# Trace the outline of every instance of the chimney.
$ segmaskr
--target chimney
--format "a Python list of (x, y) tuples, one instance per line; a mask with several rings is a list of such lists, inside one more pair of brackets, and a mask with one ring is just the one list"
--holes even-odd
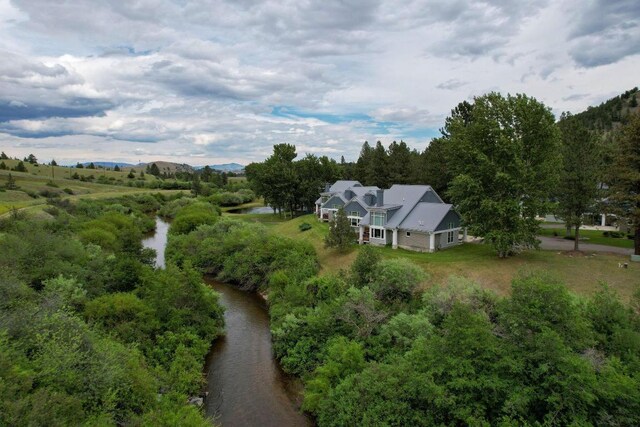
[(327, 183), (325, 185), (324, 192), (330, 192), (330, 190), (331, 184)]
[(384, 201), (383, 192), (385, 190), (376, 190), (376, 206), (380, 207), (384, 205)]

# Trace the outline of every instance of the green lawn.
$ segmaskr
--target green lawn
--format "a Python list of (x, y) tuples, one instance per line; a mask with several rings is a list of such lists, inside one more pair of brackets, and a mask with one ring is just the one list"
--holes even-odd
[[(633, 240), (625, 238), (619, 238), (603, 237), (603, 231), (591, 230), (580, 230), (580, 241), (590, 243), (625, 248), (633, 248), (634, 244)], [(564, 227), (560, 227), (558, 228), (545, 228), (541, 229), (540, 235), (545, 236), (553, 237), (555, 232), (555, 236), (565, 237), (566, 231)], [(575, 235), (575, 231), (572, 231), (571, 236)]]
[[(589, 294), (597, 289), (599, 282), (605, 282), (618, 291), (623, 298), (628, 299), (640, 285), (640, 263), (630, 263), (628, 257), (620, 255), (600, 254), (593, 256), (578, 256), (556, 251), (539, 251), (531, 250), (507, 259), (499, 259), (490, 247), (482, 244), (466, 244), (434, 253), (422, 253), (387, 247), (377, 249), (386, 257), (402, 257), (410, 260), (423, 268), (432, 277), (424, 286), (446, 282), (449, 276), (461, 276), (474, 280), (483, 286), (504, 294), (509, 292), (512, 278), (520, 272), (533, 271), (543, 271), (556, 277), (566, 283), (569, 289), (581, 294)], [(324, 248), (324, 237), (328, 231), (327, 223), (318, 222), (313, 215), (307, 215), (291, 220), (278, 223), (271, 227), (274, 233), (310, 242), (317, 250), (323, 273), (349, 268), (360, 247), (355, 245), (348, 252), (344, 253)], [(311, 223), (312, 229), (301, 233), (298, 227), (303, 222)], [(629, 269), (617, 268), (620, 261), (629, 263)]]

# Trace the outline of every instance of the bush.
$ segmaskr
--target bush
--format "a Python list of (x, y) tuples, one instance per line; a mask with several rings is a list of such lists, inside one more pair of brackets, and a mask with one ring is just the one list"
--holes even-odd
[(53, 187), (53, 188), (57, 188), (59, 187), (56, 183), (51, 180), (49, 180), (46, 184), (46, 186)]
[(299, 230), (302, 232), (306, 231), (311, 229), (313, 227), (308, 223), (304, 222), (299, 225)]
[(63, 192), (67, 193), (65, 194), (73, 195), (74, 193), (69, 187), (63, 189)]

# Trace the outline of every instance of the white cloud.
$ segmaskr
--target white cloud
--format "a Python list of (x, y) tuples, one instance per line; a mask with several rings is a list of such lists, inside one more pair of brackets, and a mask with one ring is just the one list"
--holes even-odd
[(421, 150), (428, 141), (425, 131), (441, 127), (445, 116), (458, 102), (491, 90), (525, 92), (542, 100), (556, 111), (575, 111), (637, 85), (639, 33), (637, 1), (627, 0), (617, 2), (593, 1), (583, 8), (581, 3), (489, 1), (358, 0), (354, 2), (291, 0), (103, 1), (0, 0), (0, 144), (15, 156), (37, 148), (42, 158), (49, 156), (72, 161), (97, 158), (133, 161), (163, 159), (188, 163), (191, 156), (199, 162), (237, 161), (244, 164), (268, 156), (274, 143), (295, 143), (300, 151), (356, 159), (363, 140), (389, 142), (401, 139)]

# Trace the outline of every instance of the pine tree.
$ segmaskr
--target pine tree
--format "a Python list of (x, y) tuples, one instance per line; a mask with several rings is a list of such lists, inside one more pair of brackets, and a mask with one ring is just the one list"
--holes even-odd
[(0, 170), (6, 170), (7, 168), (7, 167), (4, 161), (3, 161), (1, 162), (0, 163)]
[(13, 170), (19, 172), (28, 172), (28, 171), (23, 161), (19, 161), (19, 162)]
[(1, 152), (0, 155), (0, 160), (7, 160), (10, 158), (3, 152)]
[(12, 174), (9, 173), (7, 183), (5, 184), (5, 188), (9, 190), (16, 190), (18, 187), (16, 183), (16, 181), (13, 177)]
[(52, 159), (52, 161), (50, 163), (51, 166), (58, 166), (57, 161), (56, 163), (55, 159)]
[(614, 167), (611, 172), (611, 179), (612, 183), (611, 188), (612, 198), (620, 208), (621, 214), (629, 220), (633, 229), (635, 229), (634, 241), (635, 255), (640, 255), (640, 114), (634, 114), (629, 122), (622, 130), (614, 165)]
[(325, 247), (335, 247), (341, 250), (345, 250), (355, 241), (355, 234), (351, 228), (350, 222), (346, 215), (343, 208), (340, 206), (333, 220), (330, 224), (329, 232), (325, 239)]
[(119, 172), (121, 171), (120, 167), (116, 164), (114, 167), (114, 171)]

